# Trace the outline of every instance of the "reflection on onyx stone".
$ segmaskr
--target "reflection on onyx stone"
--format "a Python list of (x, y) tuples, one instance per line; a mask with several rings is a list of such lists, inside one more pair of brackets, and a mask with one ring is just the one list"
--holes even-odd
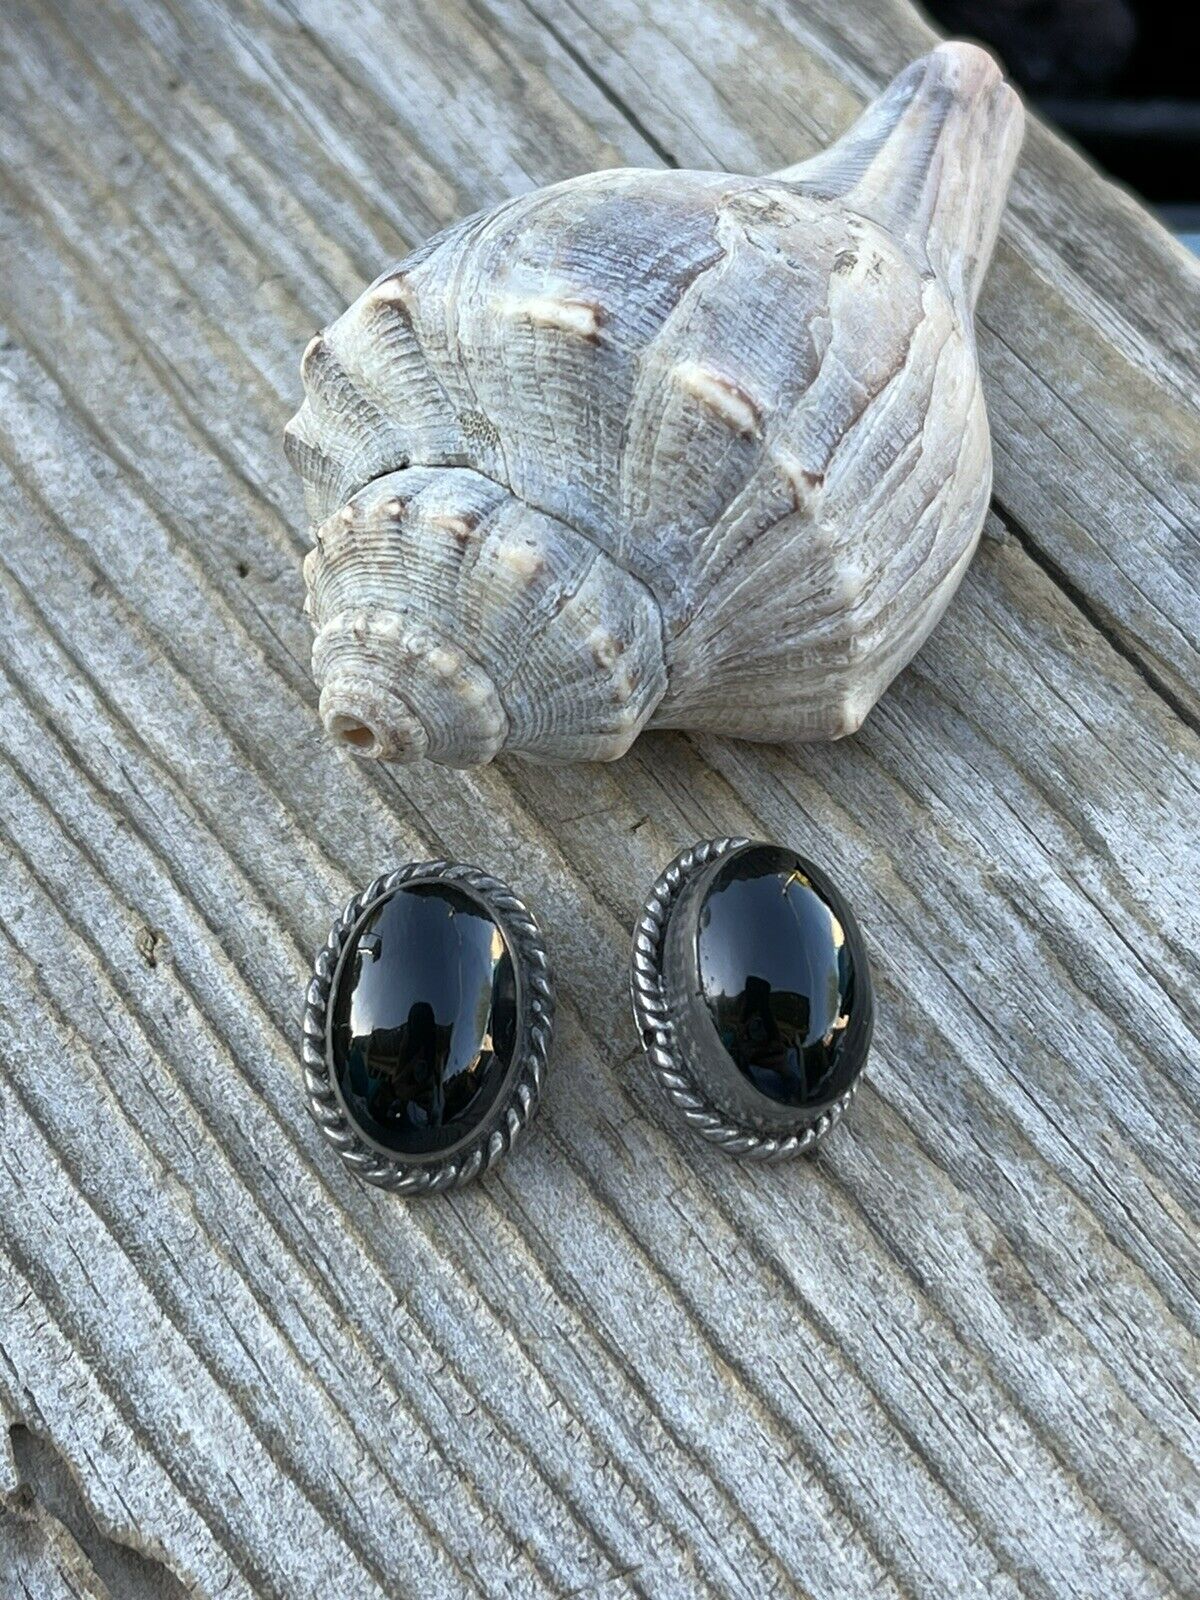
[(332, 1066), (347, 1115), (360, 1132), (393, 1153), (417, 1156), (445, 1151), (478, 1128), (496, 1104), (512, 1062), (517, 1028), (516, 984), (512, 958), (501, 931), (480, 903), (452, 884), (437, 882), (403, 886), (376, 906), (354, 932), (346, 948), (330, 1010)]
[(701, 993), (725, 1051), (750, 1085), (773, 1102), (817, 1112), (836, 1101), (856, 1078), (865, 1062), (873, 1023), (873, 1002), (865, 952), (856, 924), (840, 894), (819, 870), (790, 852), (771, 846), (756, 846), (732, 856), (716, 875), (700, 910), (697, 946)]

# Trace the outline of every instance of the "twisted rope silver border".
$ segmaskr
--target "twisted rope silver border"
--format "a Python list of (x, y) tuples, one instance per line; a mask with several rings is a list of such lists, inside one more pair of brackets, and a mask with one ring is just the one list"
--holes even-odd
[(647, 1056), (666, 1098), (693, 1131), (731, 1155), (757, 1162), (774, 1164), (812, 1151), (844, 1115), (853, 1098), (858, 1082), (817, 1118), (789, 1136), (771, 1136), (727, 1118), (702, 1092), (678, 1050), (664, 994), (661, 964), (664, 930), (672, 909), (688, 879), (699, 870), (752, 842), (744, 837), (703, 840), (683, 851), (670, 863), (652, 887), (635, 928), (630, 979), (635, 1022)]
[[(315, 959), (307, 991), (302, 1030), (301, 1057), (308, 1108), (321, 1133), (355, 1175), (366, 1182), (408, 1197), (465, 1186), (507, 1154), (536, 1114), (542, 1090), (555, 1007), (554, 990), (544, 943), (538, 926), (522, 900), (502, 881), (472, 866), (441, 860), (408, 864), (380, 876), (347, 901)], [(362, 913), (380, 897), (413, 880), (453, 882), (476, 895), (495, 918), (507, 940), (518, 968), (521, 1012), (516, 1049), (519, 1063), (507, 1101), (493, 1110), (479, 1139), (451, 1158), (418, 1160), (390, 1159), (365, 1144), (347, 1118), (330, 1080), (326, 1050), (326, 1024), (331, 985), (343, 948)]]

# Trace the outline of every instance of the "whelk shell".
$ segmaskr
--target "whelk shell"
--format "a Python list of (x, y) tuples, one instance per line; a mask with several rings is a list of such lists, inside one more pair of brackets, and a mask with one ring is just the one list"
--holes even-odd
[(992, 461), (971, 318), (1023, 132), (1020, 103), (983, 50), (951, 42), (908, 67), (835, 145), (813, 159), (760, 179), (694, 171), (603, 170), (521, 196), (445, 231), (376, 281), (304, 354), (305, 402), (285, 433), (289, 457), (303, 478), (316, 542), (305, 563), (321, 715), (328, 732), (367, 756), (472, 766), (507, 748), (546, 760), (615, 759), (645, 726), (701, 729), (754, 739), (831, 739), (852, 732), (939, 619), (971, 559), (988, 505)]

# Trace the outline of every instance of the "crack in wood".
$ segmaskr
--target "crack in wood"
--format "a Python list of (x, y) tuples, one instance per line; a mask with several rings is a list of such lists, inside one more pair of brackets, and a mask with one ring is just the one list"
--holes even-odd
[[(100, 1526), (86, 1501), (71, 1466), (49, 1438), (15, 1422), (8, 1427), (9, 1444), (22, 1487), (9, 1502), (9, 1515), (28, 1523), (45, 1517), (67, 1534), (100, 1587), (93, 1591), (98, 1600), (192, 1600), (192, 1592), (168, 1569), (160, 1555), (116, 1539)], [(0, 1520), (0, 1568), (4, 1559), (5, 1540), (3, 1524)], [(44, 1556), (33, 1570), (45, 1574), (49, 1564)], [(48, 1541), (58, 1542), (53, 1528), (44, 1534)]]

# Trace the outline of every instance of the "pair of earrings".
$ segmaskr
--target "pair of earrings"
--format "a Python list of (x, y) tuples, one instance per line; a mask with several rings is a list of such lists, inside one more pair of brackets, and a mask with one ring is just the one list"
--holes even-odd
[[(488, 1169), (510, 1149), (537, 1111), (551, 1039), (555, 1002), (545, 945), (530, 911), (505, 883), (474, 867), (444, 861), (407, 865), (380, 877), (347, 903), (317, 956), (306, 998), (302, 1054), (309, 1109), (324, 1135), (361, 1179), (409, 1196), (461, 1186)], [(846, 1111), (866, 1060), (874, 1019), (867, 955), (854, 917), (828, 876), (787, 848), (738, 838), (698, 842), (671, 862), (651, 889), (634, 932), (631, 977), (634, 1016), (646, 1055), (668, 1099), (694, 1131), (734, 1155), (771, 1162), (811, 1150)]]

